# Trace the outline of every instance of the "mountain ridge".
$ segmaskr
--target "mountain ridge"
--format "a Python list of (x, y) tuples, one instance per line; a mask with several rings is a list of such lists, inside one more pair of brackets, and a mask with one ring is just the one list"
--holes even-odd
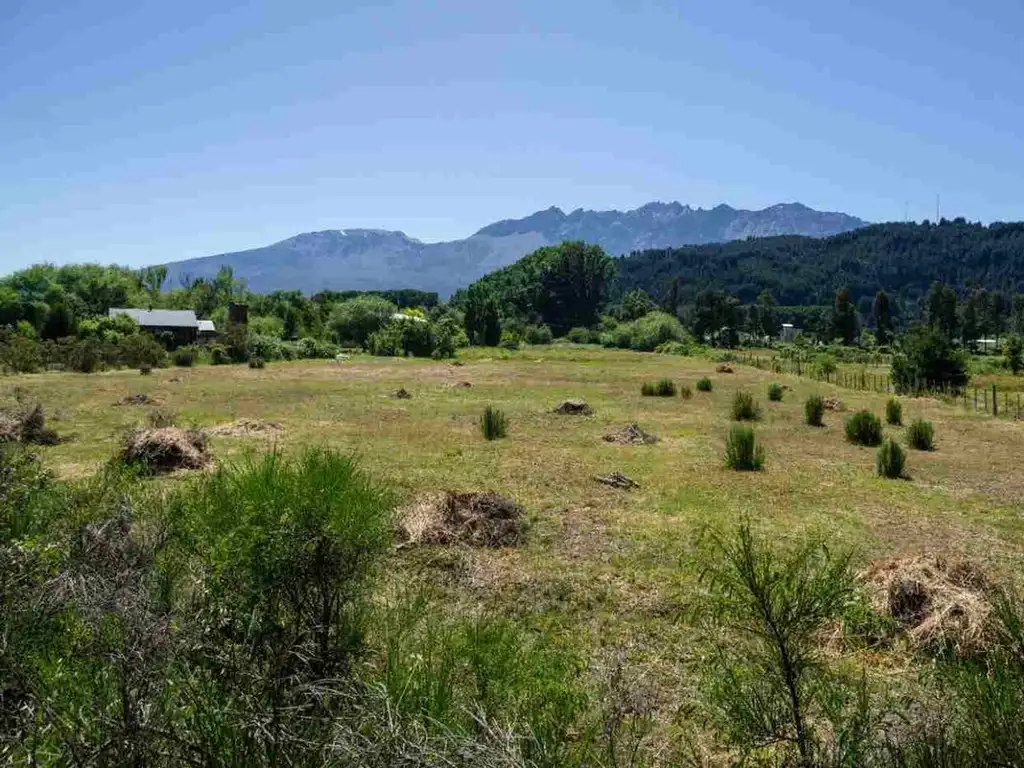
[(639, 250), (701, 244), (786, 234), (825, 237), (866, 226), (867, 222), (844, 213), (816, 211), (800, 203), (781, 203), (759, 210), (736, 209), (723, 203), (708, 210), (672, 202), (654, 201), (626, 211), (576, 209), (567, 213), (555, 205), (517, 219), (505, 219), (488, 224), (464, 239), (431, 243), (414, 238), (399, 230), (350, 228), (302, 233), (266, 246), (165, 264), (170, 282), (213, 276), (222, 265), (230, 266), (238, 278), (245, 279), (252, 291), (299, 290), (309, 294), (322, 290), (378, 290), (409, 287), (449, 295), (490, 271), (504, 267), (540, 247), (568, 240), (583, 240), (599, 244), (611, 255), (625, 255)]

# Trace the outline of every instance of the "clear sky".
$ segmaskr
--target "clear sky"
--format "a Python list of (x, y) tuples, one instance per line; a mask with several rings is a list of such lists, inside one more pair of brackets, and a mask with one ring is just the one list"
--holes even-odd
[(755, 208), (789, 200), (878, 220), (934, 218), (936, 193), (944, 216), (986, 221), (1024, 219), (1024, 8), (1020, 0), (774, 0), (748, 1), (448, 0), (362, 3), (351, 0), (64, 0), (0, 0), (0, 272), (40, 261), (148, 264), (259, 246), (305, 231), (362, 226), (398, 229), (428, 241), (462, 237), (495, 219), (522, 216), (544, 207), (627, 208), (652, 200)]

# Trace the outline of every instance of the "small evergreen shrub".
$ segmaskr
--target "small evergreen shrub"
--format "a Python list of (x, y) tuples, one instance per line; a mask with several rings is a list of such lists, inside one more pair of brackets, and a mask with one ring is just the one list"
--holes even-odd
[(890, 398), (886, 405), (886, 421), (889, 425), (898, 426), (902, 425), (902, 406), (899, 400), (895, 398)]
[(697, 391), (704, 392), (711, 392), (713, 388), (712, 381), (707, 377), (703, 377), (696, 382), (696, 387)]
[(680, 396), (684, 399), (690, 399), (692, 396), (692, 391), (688, 385), (681, 385), (679, 392)]
[(547, 345), (552, 343), (553, 339), (553, 335), (549, 326), (545, 325), (532, 325), (525, 328), (524, 336), (526, 343), (533, 345)]
[(208, 347), (211, 365), (223, 365), (231, 363), (231, 359), (227, 349), (224, 345), (215, 342)]
[(263, 369), (265, 366), (265, 362), (263, 358), (258, 356), (253, 356), (248, 361), (248, 365), (250, 369)]
[(726, 463), (729, 468), (742, 471), (755, 471), (762, 470), (765, 458), (763, 447), (757, 444), (753, 429), (749, 427), (736, 425), (729, 432), (726, 442)]
[(521, 346), (522, 340), (521, 336), (516, 331), (508, 329), (504, 329), (502, 332), (499, 344), (501, 348), (512, 351), (518, 350)]
[(195, 364), (196, 358), (196, 351), (195, 347), (189, 346), (182, 346), (173, 351), (172, 358), (175, 365), (181, 367), (191, 367)]
[(819, 395), (811, 395), (805, 402), (805, 423), (812, 426), (823, 426), (824, 402), (823, 398)]
[(777, 383), (771, 383), (768, 388), (768, 399), (773, 402), (778, 402), (782, 401), (784, 392), (782, 386)]
[(905, 454), (899, 445), (891, 438), (885, 440), (878, 449), (876, 460), (876, 468), (878, 476), (893, 479), (897, 479), (904, 476), (905, 462)]
[(140, 363), (138, 366), (138, 370), (141, 375), (151, 375), (153, 368), (149, 363)]
[(740, 391), (735, 394), (732, 404), (731, 414), (733, 421), (756, 421), (760, 419), (761, 414), (760, 409), (750, 393)]
[(481, 431), (486, 440), (490, 441), (506, 437), (507, 435), (508, 421), (504, 413), (500, 410), (496, 409), (491, 406), (487, 406), (484, 411), (481, 417), (480, 422)]
[(584, 327), (573, 327), (568, 333), (566, 337), (569, 341), (575, 344), (588, 344), (591, 340), (591, 334), (590, 330)]
[(676, 395), (676, 385), (670, 378), (663, 378), (656, 382), (645, 382), (642, 386), (641, 392), (643, 396), (672, 397)]
[(883, 440), (883, 429), (880, 419), (869, 411), (861, 410), (853, 415), (846, 421), (845, 428), (847, 439), (852, 443), (859, 445), (871, 447), (878, 446)]
[(912, 449), (928, 451), (934, 450), (934, 432), (932, 423), (921, 419), (916, 419), (907, 427), (906, 434), (907, 443)]

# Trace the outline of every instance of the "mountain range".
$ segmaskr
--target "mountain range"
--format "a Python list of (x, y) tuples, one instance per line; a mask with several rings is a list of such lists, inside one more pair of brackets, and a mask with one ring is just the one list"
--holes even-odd
[(330, 230), (300, 234), (269, 246), (166, 264), (170, 286), (187, 279), (212, 277), (225, 264), (257, 294), (280, 290), (299, 290), (308, 294), (323, 290), (377, 290), (411, 288), (447, 295), (492, 271), (508, 265), (540, 247), (568, 240), (583, 240), (601, 245), (610, 255), (623, 255), (640, 250), (784, 235), (825, 237), (863, 227), (868, 223), (848, 214), (816, 211), (799, 203), (779, 204), (757, 211), (738, 209), (722, 204), (708, 210), (677, 203), (652, 202), (630, 211), (597, 211), (578, 209), (567, 214), (555, 206), (520, 219), (509, 219), (490, 224), (465, 239), (427, 244), (398, 231), (367, 229)]

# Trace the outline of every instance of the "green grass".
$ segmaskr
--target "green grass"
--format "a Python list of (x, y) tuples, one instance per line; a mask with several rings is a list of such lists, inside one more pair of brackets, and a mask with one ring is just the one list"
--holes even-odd
[(751, 394), (745, 391), (735, 392), (731, 406), (731, 418), (735, 421), (756, 421), (761, 419), (761, 410)]
[(824, 399), (819, 395), (812, 395), (806, 399), (804, 407), (804, 420), (807, 425), (820, 427), (824, 425), (823, 420), (824, 410)]
[(697, 391), (710, 393), (713, 389), (713, 384), (711, 379), (707, 377), (703, 377), (698, 379), (696, 383), (696, 387)]
[(916, 419), (907, 427), (906, 434), (907, 443), (910, 447), (917, 450), (926, 451), (930, 451), (934, 450), (934, 428), (931, 422), (926, 421), (922, 419)]
[(644, 382), (641, 388), (641, 392), (642, 396), (673, 397), (676, 395), (676, 386), (673, 380), (669, 378), (663, 378), (653, 382)]
[(481, 416), (480, 423), (481, 431), (486, 440), (491, 441), (503, 438), (507, 436), (508, 428), (508, 419), (503, 411), (496, 409), (491, 406), (487, 406)]
[(753, 428), (738, 425), (731, 428), (726, 441), (726, 464), (730, 469), (745, 471), (757, 471), (762, 469), (765, 461), (765, 453), (763, 447), (757, 443)]

